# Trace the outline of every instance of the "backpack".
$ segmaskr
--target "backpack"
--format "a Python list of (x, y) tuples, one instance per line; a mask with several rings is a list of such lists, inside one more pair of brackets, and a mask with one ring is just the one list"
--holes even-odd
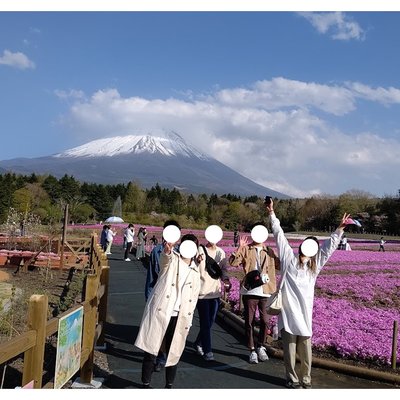
[(209, 256), (205, 246), (203, 245), (199, 245), (203, 248), (205, 255), (205, 268), (210, 277), (217, 280), (221, 278), (222, 276), (222, 270), (221, 268), (215, 260), (210, 256)]

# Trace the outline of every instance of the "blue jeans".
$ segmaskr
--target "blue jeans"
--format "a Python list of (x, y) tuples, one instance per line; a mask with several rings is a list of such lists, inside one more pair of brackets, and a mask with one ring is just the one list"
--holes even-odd
[(199, 333), (195, 342), (196, 345), (201, 345), (205, 354), (211, 352), (212, 348), (211, 343), (211, 328), (216, 318), (220, 303), (220, 298), (214, 298), (212, 299), (199, 299), (196, 306), (198, 311), (200, 324), (200, 329)]

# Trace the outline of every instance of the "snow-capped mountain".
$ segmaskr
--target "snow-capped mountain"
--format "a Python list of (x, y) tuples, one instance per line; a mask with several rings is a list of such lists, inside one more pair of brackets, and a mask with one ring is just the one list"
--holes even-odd
[(235, 194), (243, 196), (257, 195), (262, 196), (268, 195), (280, 198), (287, 198), (288, 196), (257, 184), (213, 158), (204, 154), (192, 146), (186, 143), (184, 139), (173, 131), (121, 136), (96, 140), (51, 156), (30, 159), (24, 158), (0, 161), (0, 168), (22, 174), (50, 174), (60, 178), (66, 174), (71, 175), (81, 181), (108, 184), (126, 183), (133, 180), (145, 188), (150, 188), (158, 183), (161, 187), (174, 188), (187, 192), (196, 193)]
[(180, 135), (175, 132), (160, 132), (155, 136), (148, 134), (144, 136), (132, 135), (115, 137), (96, 140), (75, 148), (67, 150), (54, 156), (55, 157), (111, 157), (126, 154), (136, 154), (147, 153), (154, 154), (158, 153), (162, 155), (169, 156), (197, 157), (206, 160), (210, 158), (203, 154), (193, 147), (187, 144)]

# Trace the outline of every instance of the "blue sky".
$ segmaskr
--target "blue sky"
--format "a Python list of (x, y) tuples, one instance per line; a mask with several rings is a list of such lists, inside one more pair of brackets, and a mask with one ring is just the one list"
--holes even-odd
[(400, 162), (400, 12), (323, 12), (301, 13), (288, 11), (278, 12), (116, 12), (6, 12), (0, 13), (0, 129), (1, 135), (0, 160), (21, 157), (37, 157), (53, 154), (98, 138), (146, 132), (161, 128), (175, 130), (189, 143), (262, 185), (298, 197), (320, 194), (336, 195), (354, 189), (380, 196), (397, 194)]

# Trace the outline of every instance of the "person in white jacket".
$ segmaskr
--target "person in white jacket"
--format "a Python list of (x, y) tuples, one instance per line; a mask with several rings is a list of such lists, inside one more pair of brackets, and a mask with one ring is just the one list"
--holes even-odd
[[(280, 260), (281, 275), (283, 276), (282, 295), (282, 310), (278, 317), (278, 327), (283, 344), (284, 360), (286, 375), (286, 388), (311, 388), (311, 374), (312, 352), (311, 344), (312, 330), (312, 317), (314, 297), (314, 290), (317, 276), (337, 247), (343, 234), (346, 222), (350, 215), (345, 213), (339, 226), (333, 234), (320, 245), (317, 238), (313, 237), (306, 238), (299, 247), (299, 255), (295, 254), (288, 242), (273, 209), (273, 200), (265, 204), (269, 214), (273, 234), (275, 238)], [(295, 372), (296, 352), (300, 360), (300, 368), (299, 375)]]
[(125, 261), (131, 261), (130, 257), (129, 259), (129, 254), (131, 250), (133, 243), (135, 233), (134, 229), (134, 225), (130, 223), (124, 232), (124, 245), (125, 249), (124, 258)]
[(107, 238), (107, 244), (106, 253), (104, 253), (108, 255), (112, 254), (111, 251), (111, 249), (114, 237), (116, 235), (116, 231), (113, 231), (111, 225), (108, 225)]
[[(142, 378), (143, 388), (149, 388), (156, 358), (161, 347), (165, 347), (166, 359), (165, 369), (166, 379), (165, 388), (172, 388), (177, 370), (177, 365), (183, 352), (188, 334), (191, 326), (200, 288), (200, 277), (197, 256), (187, 259), (173, 249), (175, 243), (165, 243), (163, 251), (160, 256), (160, 273), (156, 283), (146, 303), (138, 335), (134, 345), (145, 352), (142, 367)], [(193, 241), (198, 245), (198, 239), (193, 234), (185, 234), (181, 240), (181, 245), (187, 240)]]

